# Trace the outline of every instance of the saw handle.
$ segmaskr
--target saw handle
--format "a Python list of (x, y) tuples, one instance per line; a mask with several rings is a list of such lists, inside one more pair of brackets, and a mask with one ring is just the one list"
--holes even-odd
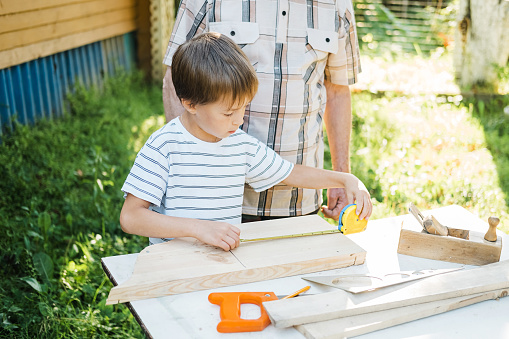
[[(212, 303), (220, 306), (220, 316), (221, 320), (217, 326), (217, 331), (221, 333), (233, 333), (242, 332), (261, 331), (267, 327), (271, 322), (262, 304), (263, 302), (271, 300), (278, 300), (277, 296), (272, 292), (224, 292), (220, 293), (213, 293), (209, 294), (208, 300)], [(257, 319), (241, 319), (241, 305), (246, 303), (254, 304), (260, 306), (261, 316)]]
[(494, 217), (490, 217), (488, 218), (489, 228), (484, 237), (484, 239), (491, 242), (495, 242), (497, 241), (497, 237), (496, 230), (499, 223), (500, 222), (499, 218)]

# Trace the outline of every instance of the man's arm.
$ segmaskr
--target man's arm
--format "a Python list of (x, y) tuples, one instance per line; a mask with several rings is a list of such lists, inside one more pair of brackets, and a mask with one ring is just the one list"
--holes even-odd
[[(325, 84), (327, 95), (327, 102), (324, 115), (325, 128), (326, 128), (333, 170), (348, 173), (350, 172), (350, 159), (349, 148), (352, 123), (351, 96), (349, 86), (345, 85), (336, 85), (326, 80)], [(323, 207), (322, 211), (326, 217), (338, 220), (341, 209), (349, 203), (345, 193), (344, 189), (334, 188), (327, 191), (328, 205)]]
[(171, 68), (172, 67), (168, 66), (163, 81), (162, 94), (165, 114), (166, 122), (168, 122), (177, 117), (183, 114), (185, 110), (175, 92), (175, 89), (173, 85), (171, 74)]

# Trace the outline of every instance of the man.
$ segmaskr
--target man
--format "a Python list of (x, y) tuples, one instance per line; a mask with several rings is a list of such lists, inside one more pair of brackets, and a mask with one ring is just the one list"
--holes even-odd
[[(291, 162), (319, 168), (323, 168), (323, 122), (327, 132), (334, 171), (350, 172), (349, 155), (349, 144), (351, 128), (351, 97), (348, 85), (355, 83), (360, 70), (359, 55), (352, 4), (350, 0), (262, 0), (182, 0), (164, 61), (168, 67), (163, 84), (163, 98), (167, 122), (184, 112), (173, 88), (171, 78), (171, 65), (172, 57), (179, 45), (201, 33), (211, 31), (222, 33), (235, 41), (249, 58), (256, 71), (259, 82), (258, 93), (246, 109), (243, 130), (268, 145), (283, 157)], [(321, 191), (317, 190), (294, 188), (281, 184), (258, 194), (246, 185), (243, 206), (243, 221), (263, 220), (268, 218), (303, 215), (318, 212), (322, 203)], [(341, 210), (347, 203), (353, 203), (352, 197), (347, 197), (343, 189), (334, 188), (327, 191), (328, 205), (322, 208), (324, 215), (337, 220)]]

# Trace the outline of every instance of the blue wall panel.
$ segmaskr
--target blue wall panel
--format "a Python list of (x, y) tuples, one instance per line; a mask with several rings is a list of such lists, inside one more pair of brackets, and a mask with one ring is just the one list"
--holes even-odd
[(75, 83), (79, 83), (87, 87), (94, 86), (101, 88), (105, 77), (114, 75), (121, 70), (129, 71), (135, 68), (135, 33), (129, 33), (124, 35), (108, 39), (52, 55), (0, 70), (0, 135), (7, 129), (12, 129), (14, 121), (24, 124), (31, 124), (43, 118), (50, 119), (62, 116), (67, 106), (66, 95), (74, 90)]

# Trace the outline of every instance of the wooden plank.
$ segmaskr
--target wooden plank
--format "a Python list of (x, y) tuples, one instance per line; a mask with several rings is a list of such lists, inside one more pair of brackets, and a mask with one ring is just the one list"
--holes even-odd
[[(131, 278), (124, 283), (112, 288), (107, 300), (107, 305), (143, 299), (253, 282), (362, 264), (366, 254), (364, 250), (341, 233), (300, 238), (292, 238), (241, 244), (237, 249), (227, 252), (212, 246), (206, 245), (194, 239), (186, 238), (175, 239), (169, 242), (148, 247), (139, 254)], [(334, 227), (318, 216), (313, 215), (243, 224), (239, 225), (243, 237), (260, 237), (326, 230)]]
[(496, 242), (491, 242), (484, 239), (484, 234), (479, 232), (468, 231), (470, 238), (466, 239), (450, 236), (440, 236), (423, 233), (421, 228), (415, 223), (411, 223), (407, 222), (402, 225), (397, 253), (430, 259), (472, 265), (483, 265), (496, 262), (500, 260), (502, 245), (501, 237), (498, 237)]
[(463, 270), (430, 277), (425, 279), (386, 288), (366, 293), (353, 295), (347, 292), (340, 290), (333, 292), (301, 298), (265, 302), (264, 306), (273, 324), (277, 327), (286, 327), (309, 323), (374, 312), (406, 306), (435, 301), (447, 298), (452, 298), (501, 289), (509, 289), (509, 260), (496, 263), (468, 270)]
[(32, 60), (50, 55), (70, 49), (130, 32), (136, 29), (135, 21), (127, 21), (109, 25), (88, 31), (70, 35), (60, 38), (41, 42), (4, 51), (0, 51), (0, 69), (23, 63)]
[(73, 3), (86, 2), (91, 0), (32, 0), (28, 1), (12, 0), (4, 0), (0, 2), (0, 15), (15, 13), (24, 12), (39, 9), (59, 6), (68, 4)]
[(351, 337), (361, 335), (416, 320), (450, 311), (484, 301), (488, 300), (492, 300), (507, 296), (507, 289), (501, 289), (494, 291), (486, 292), (472, 295), (441, 300), (416, 305), (412, 305), (393, 309), (340, 318), (331, 320), (300, 325), (296, 325), (296, 329), (308, 338), (321, 339), (333, 339)]
[(89, 16), (100, 13), (109, 12), (109, 11), (133, 7), (136, 5), (137, 0), (111, 1), (96, 0), (94, 1), (65, 5), (58, 7), (30, 11), (6, 15), (0, 18), (2, 25), (0, 25), (0, 33), (10, 32), (46, 25), (53, 23), (66, 21)]
[(11, 32), (0, 34), (0, 41), (2, 41), (2, 50), (7, 50), (15, 48), (62, 37), (72, 34), (83, 32), (102, 27), (107, 23), (110, 25), (116, 23), (130, 21), (135, 22), (136, 12), (136, 8), (132, 7), (98, 14), (67, 21), (59, 22), (53, 24), (31, 28), (19, 31)]

